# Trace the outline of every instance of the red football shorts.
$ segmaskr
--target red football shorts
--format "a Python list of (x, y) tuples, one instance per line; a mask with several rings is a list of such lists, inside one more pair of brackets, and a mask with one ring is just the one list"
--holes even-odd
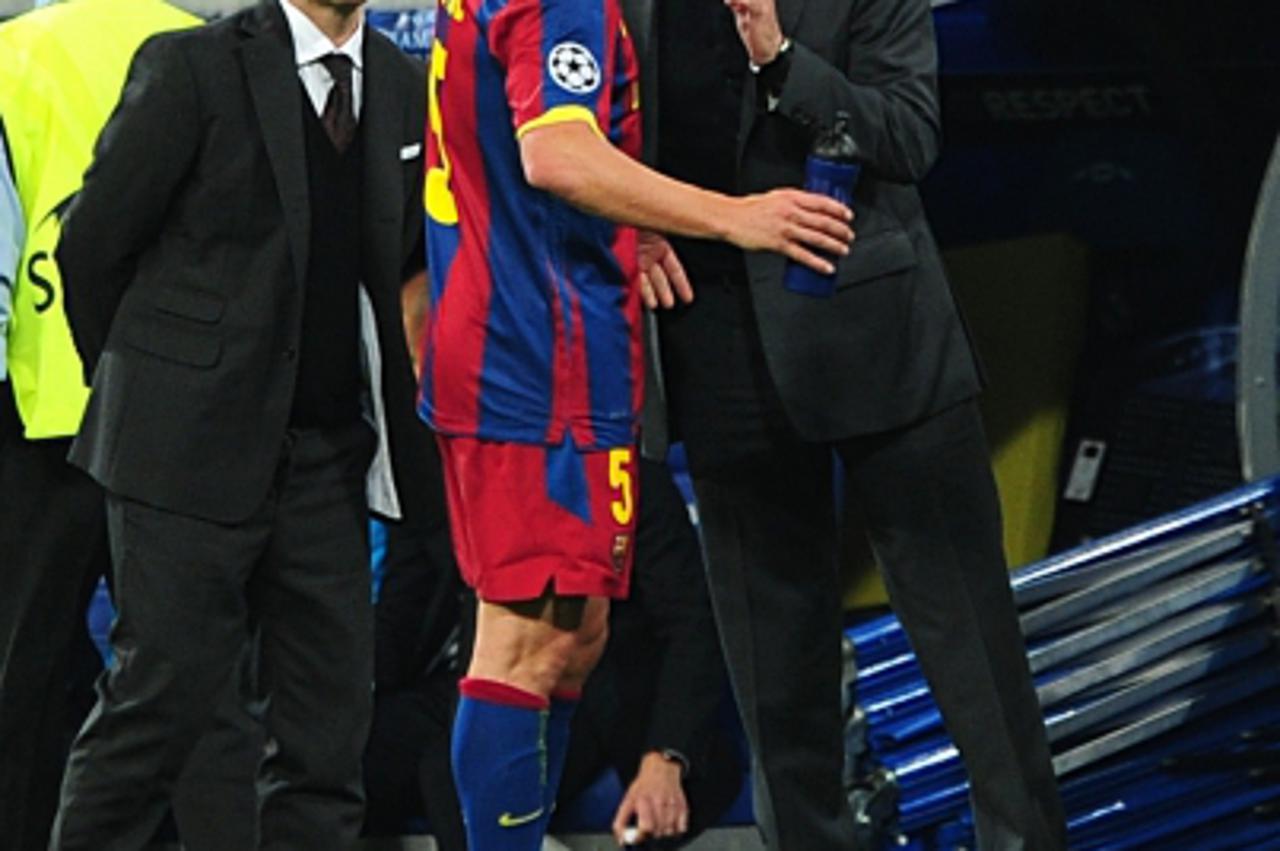
[(563, 446), (544, 446), (438, 435), (455, 553), (464, 579), (485, 602), (511, 602), (538, 599), (551, 587), (559, 595), (625, 598), (628, 593), (638, 501), (638, 475), (635, 450), (630, 447), (581, 452), (567, 439)]

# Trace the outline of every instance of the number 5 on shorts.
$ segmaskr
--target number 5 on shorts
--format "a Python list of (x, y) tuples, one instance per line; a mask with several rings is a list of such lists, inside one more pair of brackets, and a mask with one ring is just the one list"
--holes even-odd
[(609, 451), (609, 486), (617, 494), (610, 504), (613, 520), (619, 525), (625, 526), (631, 522), (634, 510), (634, 486), (632, 468), (633, 450), (629, 448), (617, 448)]

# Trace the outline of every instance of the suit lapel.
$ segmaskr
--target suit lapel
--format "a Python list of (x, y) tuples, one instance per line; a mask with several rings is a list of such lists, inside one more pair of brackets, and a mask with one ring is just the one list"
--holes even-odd
[(309, 254), (310, 214), (308, 182), (302, 121), (302, 92), (292, 50), (292, 42), (283, 14), (274, 3), (262, 3), (246, 20), (244, 27), (250, 37), (243, 44), (242, 52), (247, 81), (281, 203), (299, 285), (304, 282)]
[[(381, 39), (371, 30), (365, 30), (363, 101), (360, 123), (364, 150), (364, 167), (362, 193), (366, 267), (394, 276), (399, 270), (386, 265), (399, 263), (396, 247), (400, 237), (405, 196), (399, 147), (405, 140), (401, 117), (404, 111), (403, 98), (415, 96), (400, 92), (394, 63), (401, 61), (395, 47)], [(379, 277), (365, 285), (374, 286), (386, 283)]]

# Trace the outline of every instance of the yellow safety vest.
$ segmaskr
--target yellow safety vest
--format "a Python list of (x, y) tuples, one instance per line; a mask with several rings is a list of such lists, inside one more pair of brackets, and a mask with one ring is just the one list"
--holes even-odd
[(201, 19), (158, 0), (71, 0), (29, 12), (0, 25), (0, 112), (6, 129), (17, 191), (26, 222), (25, 241), (14, 286), (12, 312), (8, 332), (8, 364), (13, 390), (28, 440), (70, 436), (78, 430), (88, 396), (80, 361), (72, 342), (64, 310), (61, 278), (53, 257), (66, 207), (81, 185), (97, 137), (118, 100), (132, 56), (147, 37), (158, 32), (198, 25)]

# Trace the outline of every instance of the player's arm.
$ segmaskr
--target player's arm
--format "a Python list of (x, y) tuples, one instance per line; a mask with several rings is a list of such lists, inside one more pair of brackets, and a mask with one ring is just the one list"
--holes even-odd
[(546, 190), (587, 211), (622, 224), (692, 237), (725, 240), (747, 250), (772, 250), (828, 274), (834, 267), (818, 253), (845, 254), (852, 238), (850, 210), (829, 198), (783, 188), (760, 195), (736, 198), (694, 187), (661, 175), (612, 146), (596, 124), (594, 116), (611, 112), (611, 87), (596, 82), (590, 86), (562, 78), (548, 63), (555, 50), (571, 47), (597, 66), (619, 33), (603, 23), (609, 18), (584, 0), (509, 0), (491, 20), (485, 32), (492, 54), (505, 71), (506, 96), (512, 110), (525, 178), (534, 187)]
[(427, 283), (427, 273), (424, 268), (403, 282), (401, 292), (402, 321), (407, 348), (410, 353), (411, 364), (416, 378), (420, 368), (420, 359), (421, 343), (429, 307), (429, 289)]
[(520, 135), (519, 144), (524, 174), (530, 185), (552, 193), (589, 212), (623, 224), (690, 237), (725, 240), (743, 249), (775, 251), (827, 275), (834, 267), (818, 253), (844, 255), (853, 236), (850, 209), (832, 199), (794, 189), (779, 189), (759, 195), (732, 197), (686, 184), (658, 173), (613, 147), (589, 122), (576, 120), (542, 125)]

